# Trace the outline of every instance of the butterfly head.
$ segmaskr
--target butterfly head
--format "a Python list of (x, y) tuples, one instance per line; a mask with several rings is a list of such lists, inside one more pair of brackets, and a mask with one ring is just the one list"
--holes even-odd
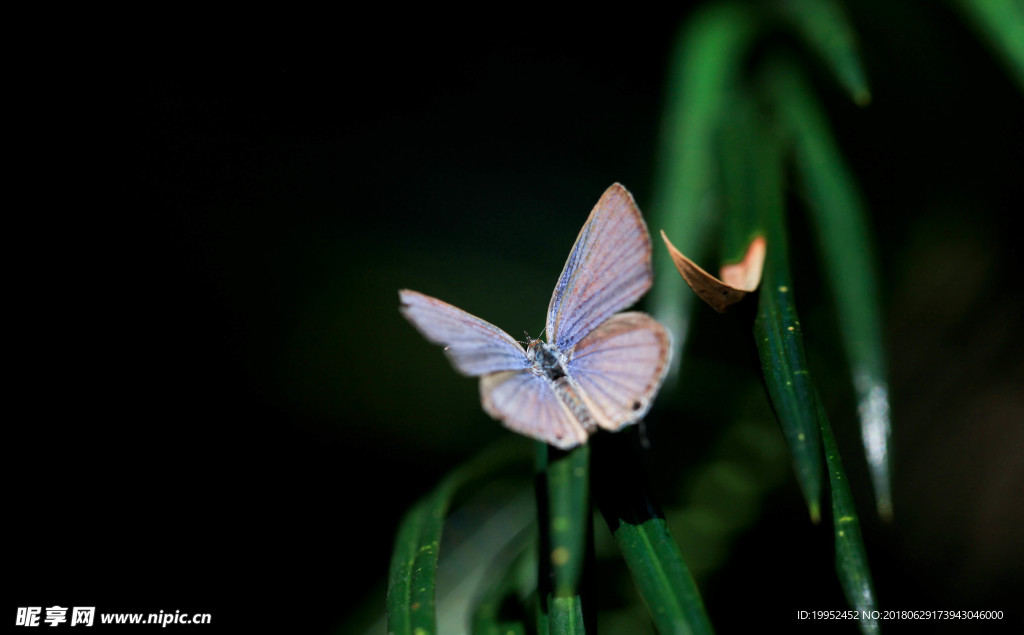
[(565, 376), (565, 357), (558, 348), (539, 339), (530, 339), (527, 348), (527, 357), (532, 363), (532, 373), (545, 376), (554, 381)]

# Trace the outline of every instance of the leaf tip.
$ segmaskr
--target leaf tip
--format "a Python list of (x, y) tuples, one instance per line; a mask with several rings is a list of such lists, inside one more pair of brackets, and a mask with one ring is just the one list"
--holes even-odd
[(894, 516), (891, 498), (886, 497), (878, 499), (877, 504), (877, 509), (880, 519), (884, 522), (889, 523), (893, 522)]
[(817, 525), (820, 524), (821, 516), (820, 507), (818, 501), (814, 501), (809, 504), (809, 508), (810, 518), (813, 524)]

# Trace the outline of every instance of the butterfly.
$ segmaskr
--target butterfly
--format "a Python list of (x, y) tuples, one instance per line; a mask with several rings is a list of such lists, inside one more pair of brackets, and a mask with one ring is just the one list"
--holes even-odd
[(479, 378), (483, 410), (512, 430), (565, 450), (583, 443), (599, 428), (616, 431), (641, 420), (648, 410), (670, 364), (671, 338), (668, 330), (648, 315), (640, 312), (617, 313), (635, 303), (652, 286), (651, 245), (647, 227), (631, 194), (618, 183), (606, 189), (580, 231), (552, 295), (546, 319), (546, 340), (528, 338), (525, 347), (502, 329), (441, 300), (410, 290), (399, 290), (401, 312), (430, 342), (442, 345), (456, 372)]

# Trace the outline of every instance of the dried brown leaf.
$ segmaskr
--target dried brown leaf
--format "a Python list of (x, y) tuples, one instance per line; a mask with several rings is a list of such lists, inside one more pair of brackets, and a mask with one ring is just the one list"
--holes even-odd
[(676, 248), (662, 230), (661, 234), (674, 263), (683, 278), (695, 293), (716, 311), (722, 313), (756, 289), (760, 282), (766, 253), (766, 240), (761, 236), (755, 237), (751, 242), (744, 257), (739, 263), (724, 265), (720, 271), (721, 279), (714, 277), (684, 255)]

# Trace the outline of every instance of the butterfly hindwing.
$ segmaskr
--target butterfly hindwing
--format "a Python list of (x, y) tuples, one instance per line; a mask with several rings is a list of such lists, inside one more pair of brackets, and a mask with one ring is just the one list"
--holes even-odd
[(566, 449), (586, 442), (587, 434), (576, 418), (556, 394), (546, 379), (529, 371), (507, 371), (487, 375), (481, 378), (480, 389), (484, 409), (493, 417), (502, 421), (505, 426), (521, 434), (543, 441), (560, 448)]
[(669, 331), (645, 313), (628, 312), (614, 315), (583, 338), (569, 354), (567, 370), (580, 389), (582, 396), (598, 425), (614, 431), (638, 421), (646, 414), (667, 370), (671, 351)]

